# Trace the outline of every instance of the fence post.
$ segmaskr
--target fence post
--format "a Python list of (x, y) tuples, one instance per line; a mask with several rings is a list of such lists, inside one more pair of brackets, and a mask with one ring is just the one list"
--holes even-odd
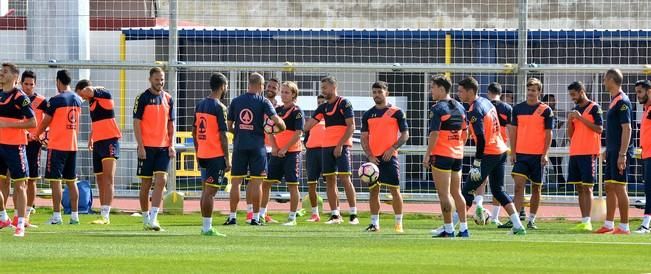
[[(171, 0), (169, 3), (169, 26), (168, 49), (168, 78), (167, 80), (168, 90), (176, 102), (173, 106), (175, 114), (177, 112), (179, 99), (177, 89), (177, 67), (176, 69), (178, 54), (178, 37), (177, 20), (178, 4), (176, 0)], [(177, 157), (172, 163), (167, 184), (167, 188), (170, 193), (176, 191), (176, 164), (179, 160)], [(176, 146), (176, 133), (172, 140), (172, 144)]]

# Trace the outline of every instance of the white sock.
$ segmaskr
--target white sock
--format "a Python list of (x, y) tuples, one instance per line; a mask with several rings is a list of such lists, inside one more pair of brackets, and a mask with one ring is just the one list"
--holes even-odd
[(150, 210), (150, 217), (151, 221), (155, 221), (157, 220), (157, 216), (159, 211), (159, 208), (157, 207), (152, 207)]
[(474, 198), (474, 202), (477, 206), (478, 207), (483, 208), (483, 195), (476, 195)]
[(100, 212), (102, 217), (106, 219), (110, 218), (109, 217), (111, 207), (109, 206), (101, 206), (101, 208)]
[(57, 220), (61, 220), (62, 218), (61, 212), (53, 212), (53, 218)]
[(519, 217), (519, 213), (517, 211), (510, 216), (510, 219), (513, 224), (513, 228), (515, 229), (519, 229), (523, 227)]
[(591, 222), (591, 217), (583, 217), (582, 219), (582, 223), (585, 224), (587, 224)]
[(643, 221), (642, 222), (642, 226), (643, 226), (647, 228), (649, 228), (649, 226), (651, 222), (651, 215), (644, 215)]
[(145, 223), (146, 224), (150, 222), (149, 213), (148, 211), (144, 212), (141, 213), (143, 218), (143, 223)]
[(17, 224), (18, 228), (22, 228), (20, 229), (24, 228), (25, 220), (24, 222), (25, 218), (23, 217), (18, 217), (18, 221)]
[(331, 212), (332, 217), (333, 216), (340, 216), (340, 213), (338, 209), (334, 210)]
[(296, 212), (294, 211), (290, 211), (289, 214), (289, 220), (295, 220), (296, 218)]
[(356, 215), (357, 213), (357, 208), (355, 207), (351, 207), (350, 210), (350, 214), (352, 215)]
[(395, 217), (395, 223), (398, 224), (402, 224), (403, 214), (396, 214)]
[(461, 231), (465, 231), (469, 229), (468, 228), (467, 222), (461, 222), (459, 228), (460, 233)]
[(318, 215), (319, 213), (318, 207), (312, 207), (312, 214), (314, 215)]
[(447, 223), (445, 224), (444, 225), (444, 229), (446, 233), (454, 233), (454, 228), (452, 223)]
[(258, 221), (260, 220), (260, 214), (259, 212), (257, 213), (253, 213), (253, 220)]
[(371, 215), (371, 224), (376, 225), (374, 226), (379, 226), (379, 215), (375, 214), (377, 215)]
[(608, 228), (609, 229), (614, 229), (614, 221), (610, 221), (606, 220), (604, 222), (604, 227)]
[(71, 212), (71, 219), (74, 220), (79, 220), (78, 212), (73, 212), (75, 211)]
[(253, 211), (253, 204), (247, 204), (247, 213), (252, 213)]
[(34, 209), (33, 207), (28, 207), (26, 213), (26, 218), (29, 218), (30, 217), (31, 213)]
[(232, 212), (230, 213), (229, 214), (229, 219), (236, 219), (236, 212)]
[(625, 231), (629, 231), (630, 230), (629, 225), (628, 223), (620, 223), (619, 226), (620, 229)]
[(0, 219), (1, 221), (5, 221), (9, 219), (7, 214), (6, 210), (2, 210), (1, 212), (0, 210)]
[(501, 210), (501, 206), (493, 206), (492, 211), (492, 217), (491, 215), (492, 220), (499, 220), (500, 210)]
[(260, 216), (264, 218), (266, 215), (267, 208), (265, 208), (261, 207), (259, 211), (259, 216)]
[(209, 231), (212, 227), (212, 217), (203, 217), (203, 231), (205, 232)]
[(536, 214), (530, 213), (528, 220), (530, 222), (535, 222)]

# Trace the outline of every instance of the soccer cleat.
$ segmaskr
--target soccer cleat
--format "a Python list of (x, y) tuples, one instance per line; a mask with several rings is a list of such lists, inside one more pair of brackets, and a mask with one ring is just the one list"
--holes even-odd
[(485, 225), (487, 217), (486, 219), (485, 213), (489, 213), (482, 207), (477, 206), (475, 210), (474, 220), (477, 225)]
[(373, 224), (369, 224), (367, 228), (366, 227), (365, 232), (378, 232), (380, 230), (379, 227), (380, 226), (376, 226)]
[(251, 220), (250, 225), (253, 226), (263, 226), (264, 224), (258, 220), (252, 219)]
[(161, 227), (158, 221), (159, 220), (153, 220), (155, 221), (151, 221), (150, 225), (152, 230), (155, 231), (164, 231)]
[[(235, 218), (233, 218), (227, 217), (226, 221), (222, 224), (225, 225), (236, 225), (237, 223)], [(247, 222), (250, 223), (250, 222), (251, 221)]]
[(443, 231), (437, 234), (432, 233), (432, 238), (454, 238), (455, 236), (454, 232), (450, 233), (446, 232), (447, 231)]
[(522, 227), (520, 228), (512, 228), (510, 232), (510, 234), (515, 235), (521, 236), (526, 235), (526, 230)]
[(153, 230), (153, 229), (150, 223), (149, 222), (145, 222), (144, 224), (143, 222), (143, 229), (147, 231)]
[(246, 221), (245, 222), (249, 224), (250, 224), (250, 223), (253, 218), (253, 212), (247, 212), (246, 219)]
[(55, 225), (60, 225), (62, 224), (62, 220), (57, 218), (51, 217), (53, 218), (51, 218), (44, 224)]
[(445, 231), (444, 228), (443, 224), (442, 226), (439, 227), (430, 231), (431, 234), (433, 235), (438, 234)]
[(25, 232), (24, 228), (16, 227), (14, 233), (13, 237), (14, 236), (17, 237), (24, 237), (25, 233)]
[(9, 219), (5, 220), (7, 221), (0, 221), (0, 229), (8, 227), (11, 227), (12, 225), (12, 221)]
[(595, 231), (594, 233), (597, 234), (609, 234), (613, 233), (614, 229), (610, 228), (609, 228), (602, 226), (602, 227)]
[(341, 224), (343, 221), (341, 217), (337, 215), (331, 215), (328, 221), (324, 222), (327, 224)]
[(537, 230), (538, 228), (535, 223), (536, 222), (530, 221), (527, 224), (527, 229), (533, 230)]
[(394, 229), (395, 232), (398, 233), (404, 233), (403, 227), (402, 224), (395, 224)]
[(592, 225), (591, 223), (580, 223), (574, 226), (575, 227), (570, 228), (571, 231), (584, 232), (590, 232), (593, 230)]
[(359, 224), (359, 220), (356, 214), (351, 214), (349, 218), (349, 224), (355, 225)]
[(457, 237), (467, 238), (471, 236), (470, 235), (469, 230), (464, 230), (466, 231), (459, 231), (456, 236)]
[(612, 233), (613, 234), (623, 235), (627, 235), (631, 234), (630, 230), (624, 230), (618, 227), (617, 228), (616, 227)]
[(639, 226), (641, 227), (639, 227), (633, 232), (639, 234), (643, 234), (650, 233), (651, 231), (649, 228), (642, 225)]
[(320, 222), (320, 216), (317, 214), (312, 214), (310, 219), (307, 220), (307, 222)]
[(110, 224), (110, 219), (102, 217), (98, 219), (91, 222), (90, 223), (90, 224), (101, 225), (106, 225)]
[(209, 229), (211, 230), (205, 231), (201, 230), (201, 235), (206, 236), (213, 236), (226, 237), (226, 235), (219, 232), (214, 228)]
[[(31, 224), (29, 218), (25, 218), (24, 223), (25, 228), (38, 228), (38, 226), (34, 225)], [(12, 226), (17, 227), (18, 221), (18, 216), (14, 216), (12, 223)]]
[(513, 228), (513, 224), (510, 220), (508, 221), (507, 222), (503, 224), (499, 224), (497, 227), (497, 228), (504, 229), (508, 229)]
[(270, 224), (279, 223), (278, 221), (274, 220), (271, 216), (267, 215), (264, 218), (264, 222)]
[(499, 226), (503, 224), (497, 219), (492, 219), (491, 218), (490, 223), (497, 226)]
[(296, 220), (294, 219), (288, 219), (288, 222), (281, 224), (284, 226), (296, 226), (297, 224)]
[(79, 220), (71, 219), (70, 218), (69, 224), (72, 225), (78, 225), (80, 224)]

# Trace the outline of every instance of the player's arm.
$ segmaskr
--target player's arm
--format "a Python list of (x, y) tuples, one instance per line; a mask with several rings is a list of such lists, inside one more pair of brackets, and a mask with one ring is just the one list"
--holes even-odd
[(285, 130), (286, 126), (282, 118), (278, 116), (275, 110), (271, 104), (269, 100), (264, 100), (265, 104), (264, 105), (264, 111), (267, 116), (273, 121), (275, 126), (278, 127), (279, 131), (281, 132)]
[(554, 125), (554, 119), (552, 110), (548, 107), (543, 114), (544, 118), (544, 122), (545, 134), (543, 152), (543, 156), (541, 159), (543, 166), (547, 164), (549, 160), (548, 157), (548, 151), (551, 145), (553, 136), (552, 129)]
[(269, 134), (265, 133), (265, 134), (269, 139), (271, 147), (271, 155), (274, 156), (278, 156), (279, 149), (277, 145), (275, 137), (273, 134)]
[(168, 151), (170, 159), (171, 158), (175, 158), (176, 156), (175, 145), (176, 141), (174, 135), (175, 137), (175, 125), (174, 123), (176, 115), (173, 105), (174, 105), (174, 101), (170, 96), (169, 101), (169, 115), (167, 125), (168, 137), (170, 141), (170, 145)]
[(578, 119), (576, 118), (572, 118), (571, 114), (570, 116), (568, 116), (567, 130), (567, 134), (570, 139), (571, 139), (574, 133), (574, 122), (573, 124), (572, 119)]
[(319, 105), (312, 115), (306, 122), (304, 126), (304, 130), (305, 132), (309, 132), (312, 128), (314, 126), (320, 122), (323, 118), (323, 109), (325, 106), (325, 104), (321, 104), (323, 105)]
[(88, 138), (88, 142), (87, 146), (90, 151), (94, 150), (93, 149), (93, 141), (91, 136), (92, 136), (93, 129), (92, 124), (89, 128)]
[(632, 134), (631, 119), (631, 107), (625, 103), (623, 101), (618, 110), (617, 116), (619, 120), (622, 129), (621, 140), (617, 165), (621, 175), (626, 168), (626, 161), (630, 139)]
[(15, 106), (20, 109), (22, 115), (25, 119), (18, 121), (0, 121), (0, 127), (5, 128), (30, 129), (37, 127), (36, 119), (34, 115), (34, 112), (31, 106), (30, 101), (26, 96), (23, 95), (18, 98), (14, 100)]
[(577, 118), (585, 125), (593, 131), (600, 134), (603, 132), (602, 119), (601, 115), (601, 111), (597, 105), (595, 105), (592, 110), (591, 113), (593, 116), (594, 122), (591, 122), (580, 115)]
[(409, 132), (407, 123), (404, 114), (401, 110), (397, 110), (393, 117), (397, 120), (398, 126), (400, 131), (398, 140), (386, 151), (384, 153), (382, 157), (384, 161), (389, 161), (390, 159), (397, 150), (406, 143), (409, 138)]
[[(228, 140), (227, 132), (229, 129), (225, 121), (226, 116), (223, 111), (217, 111), (217, 120), (220, 137), (220, 144), (223, 152), (226, 165), (224, 172), (230, 171), (231, 165), (229, 153)], [(196, 128), (193, 130), (196, 131)]]
[(335, 147), (334, 156), (336, 157), (340, 157), (342, 152), (343, 147), (352, 136), (355, 130), (355, 126), (354, 115), (352, 105), (348, 100), (344, 100), (346, 101), (341, 103), (344, 105), (342, 106), (343, 110), (343, 115), (345, 119), (346, 129), (343, 135), (338, 142), (337, 146)]
[(368, 117), (368, 113), (364, 113), (364, 114), (362, 118), (362, 124), (360, 140), (362, 149), (366, 156), (369, 161), (377, 165), (379, 161), (372, 153), (369, 142), (369, 138)]
[(143, 143), (141, 125), (144, 112), (145, 105), (146, 103), (142, 95), (141, 95), (136, 98), (133, 113), (134, 111), (133, 118), (133, 125), (134, 135), (137, 145), (137, 153), (139, 159), (146, 159), (146, 154)]
[(430, 115), (429, 132), (427, 149), (423, 158), (423, 164), (425, 168), (430, 169), (431, 161), (430, 157), (430, 153), (434, 148), (439, 137), (439, 133), (441, 122), (441, 115), (435, 110), (434, 106), (430, 111)]
[(472, 128), (475, 138), (476, 144), (475, 162), (479, 161), (483, 158), (485, 147), (486, 141), (484, 133), (483, 120), (479, 114), (474, 111), (469, 113), (470, 125)]

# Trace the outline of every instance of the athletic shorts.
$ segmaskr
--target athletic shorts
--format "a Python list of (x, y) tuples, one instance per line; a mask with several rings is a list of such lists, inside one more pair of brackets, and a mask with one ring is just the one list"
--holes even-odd
[(162, 173), (167, 174), (168, 169), (170, 161), (169, 152), (169, 147), (145, 147), (146, 155), (146, 159), (138, 159), (137, 177), (147, 179), (154, 177), (152, 176), (157, 173)]
[(269, 171), (267, 177), (265, 181), (273, 183), (280, 183), (284, 177), (286, 184), (300, 184), (298, 179), (299, 175), (300, 159), (300, 152), (287, 152), (285, 157), (281, 157), (271, 156), (269, 163)]
[(232, 166), (231, 177), (245, 177), (248, 175), (254, 178), (266, 178), (266, 170), (267, 162), (266, 149), (262, 147), (258, 149), (237, 149), (233, 151), (232, 158)]
[(532, 183), (538, 185), (542, 185), (542, 168), (541, 159), (542, 155), (522, 154), (517, 154), (515, 163), (512, 170), (512, 176), (519, 176), (524, 177)]
[(570, 184), (578, 184), (582, 185), (591, 186), (595, 183), (596, 173), (596, 159), (597, 159), (595, 155), (574, 155), (569, 157), (569, 162), (568, 177), (567, 182)]
[(314, 183), (318, 183), (319, 178), (321, 177), (322, 169), (322, 148), (307, 148), (306, 151), (306, 155), (307, 183), (310, 184)]
[(118, 138), (113, 138), (111, 139), (101, 140), (93, 143), (93, 164), (94, 174), (98, 175), (103, 173), (103, 169), (102, 162), (105, 160), (117, 160), (119, 157), (120, 148)]
[(45, 176), (45, 180), (50, 181), (56, 181), (60, 180), (67, 181), (76, 181), (76, 151), (63, 151), (51, 149), (48, 149), (47, 161), (46, 165)]
[(604, 170), (604, 182), (607, 183), (623, 184), (627, 184), (628, 170), (629, 165), (630, 161), (632, 155), (627, 155), (626, 161), (626, 167), (620, 175), (617, 162), (619, 155), (618, 151), (612, 152), (608, 152), (607, 150), (606, 155), (606, 162)]
[(328, 147), (322, 148), (322, 171), (324, 176), (333, 175), (351, 175), (351, 157), (349, 149), (351, 149), (347, 146), (342, 146), (342, 153), (339, 158), (335, 158), (334, 153), (335, 147)]
[(399, 175), (399, 164), (398, 160), (396, 156), (392, 156), (389, 161), (383, 161), (380, 156), (378, 158), (379, 162), (377, 166), (379, 170), (379, 176), (376, 184), (368, 187), (372, 188), (378, 185), (383, 185), (389, 187), (396, 188), (400, 188)]
[(42, 144), (38, 141), (29, 141), (26, 147), (26, 151), (29, 173), (29, 179), (35, 180), (40, 178), (40, 159)]
[(227, 183), (224, 177), (226, 165), (225, 159), (222, 155), (222, 157), (218, 157), (203, 159), (199, 158), (198, 163), (202, 170), (202, 180), (205, 185), (221, 189), (225, 187)]
[(462, 165), (462, 159), (457, 159), (449, 157), (434, 155), (432, 155), (431, 158), (430, 163), (432, 168), (439, 171), (448, 172), (456, 172), (461, 171)]
[(0, 171), (2, 175), (6, 178), (7, 171), (9, 171), (12, 180), (23, 180), (28, 178), (29, 169), (27, 161), (26, 152), (26, 145), (12, 145), (0, 144)]

